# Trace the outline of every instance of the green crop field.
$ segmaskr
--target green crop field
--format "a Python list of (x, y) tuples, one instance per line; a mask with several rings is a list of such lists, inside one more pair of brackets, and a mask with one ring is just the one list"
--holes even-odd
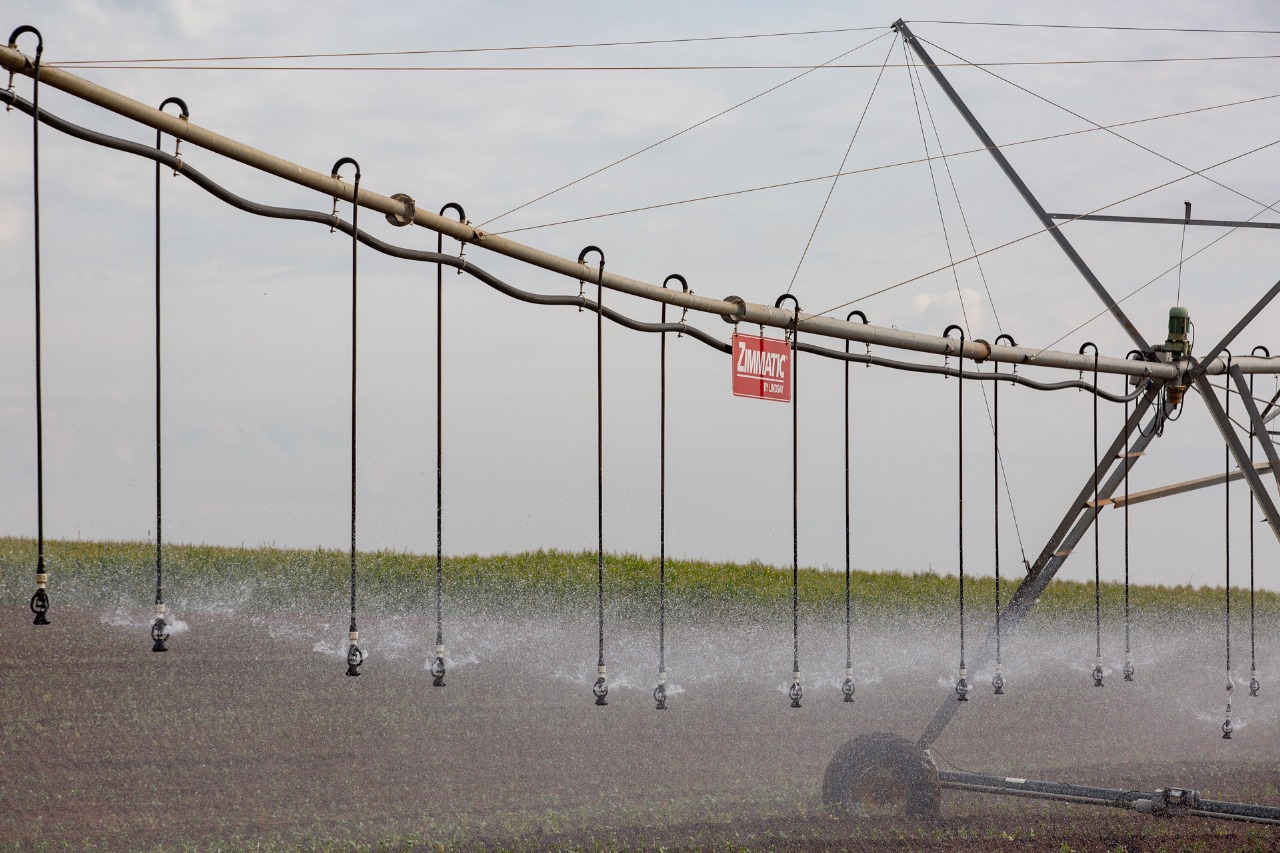
[[(349, 589), (349, 555), (346, 551), (170, 545), (164, 551), (166, 599), (198, 610), (204, 603), (246, 611), (343, 608)], [(539, 550), (515, 554), (446, 556), (443, 569), (444, 597), (455, 610), (511, 608), (519, 612), (535, 602), (542, 612), (576, 612), (594, 603), (597, 589), (597, 554)], [(147, 605), (154, 596), (155, 544), (140, 542), (50, 541), (45, 546), (51, 593), (59, 603), (86, 606)], [(791, 567), (678, 560), (667, 561), (667, 595), (672, 608), (697, 611), (705, 618), (789, 616)], [(892, 619), (907, 613), (947, 612), (955, 607), (958, 585), (955, 575), (854, 570), (851, 579), (852, 601), (860, 620)], [(382, 551), (358, 554), (360, 600), (394, 611), (409, 612), (435, 606), (435, 555)], [(606, 600), (611, 611), (623, 618), (644, 618), (657, 605), (657, 559), (631, 554), (606, 554)], [(1142, 614), (1214, 616), (1223, 610), (1223, 589), (1182, 586), (1131, 586), (1130, 599), (1136, 619)], [(0, 538), (0, 602), (19, 605), (29, 596), (36, 559), (35, 541), (23, 538)], [(844, 572), (802, 568), (800, 574), (801, 608), (815, 618), (838, 618), (844, 612)], [(1077, 618), (1093, 614), (1094, 592), (1092, 583), (1056, 580), (1043, 595), (1034, 619)], [(994, 601), (994, 578), (966, 578), (966, 601), (983, 614)], [(1280, 611), (1280, 594), (1260, 590), (1255, 594), (1258, 619), (1273, 620)], [(1104, 583), (1101, 590), (1103, 609), (1113, 613), (1123, 608), (1124, 588), (1119, 583)], [(1247, 609), (1247, 589), (1236, 589), (1237, 607), (1242, 616)], [(1021, 578), (1004, 580), (1005, 600)]]

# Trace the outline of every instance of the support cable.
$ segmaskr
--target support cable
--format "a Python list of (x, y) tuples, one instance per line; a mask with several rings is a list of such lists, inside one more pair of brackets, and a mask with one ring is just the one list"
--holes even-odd
[[(849, 176), (920, 164), (930, 158), (915, 158), (891, 163), (783, 182), (758, 186), (595, 214), (491, 232), (497, 236), (630, 214), (796, 186)], [(1280, 98), (1280, 93), (1131, 120), (1098, 127), (1092, 127), (987, 146), (982, 146), (941, 155), (939, 159), (947, 160), (958, 157), (1069, 137), (1094, 133), (1100, 130), (1139, 124)]]
[(586, 247), (579, 253), (578, 262), (584, 264), (587, 255), (593, 252), (599, 256), (596, 309), (597, 319), (597, 343), (596, 350), (597, 360), (597, 453), (598, 589), (598, 648), (597, 677), (592, 690), (597, 706), (607, 706), (608, 687), (605, 659), (604, 611), (604, 551), (603, 547), (604, 529), (603, 449), (603, 366), (602, 361), (603, 285), (605, 258), (603, 251), (592, 244)]
[(1175, 305), (1181, 306), (1181, 295), (1182, 275), (1185, 258), (1185, 238), (1188, 225), (1190, 221), (1191, 209), (1192, 205), (1190, 201), (1184, 201), (1185, 208), (1184, 217), (1181, 233), (1179, 260), (1177, 271), (1177, 281), (1176, 300)]
[[(1275, 211), (1275, 207), (1268, 207), (1264, 203), (1205, 174), (1207, 170), (1196, 170), (1165, 155), (1137, 141), (1108, 128), (1107, 133), (1187, 172), (1189, 176), (1199, 176), (1228, 192), (1267, 209)], [(1008, 79), (985, 67), (975, 65), (986, 73), (1053, 107), (1085, 122), (1101, 130), (1102, 125), (1054, 101)], [(963, 62), (969, 61), (931, 42), (920, 40)]]
[[(244, 198), (228, 190), (185, 161), (146, 145), (84, 128), (41, 109), (38, 120), (61, 132), (80, 140), (161, 163), (219, 200), (239, 210), (265, 218), (317, 223), (349, 235), (371, 249), (394, 258), (447, 266), (469, 275), (507, 296), (529, 304), (563, 306), (601, 312), (606, 319), (631, 330), (649, 333), (679, 332), (727, 355), (730, 351), (730, 345), (701, 329), (684, 323), (663, 325), (636, 320), (608, 307), (598, 306), (591, 300), (578, 295), (540, 294), (517, 288), (462, 257), (398, 246), (380, 239), (327, 212), (267, 205)], [(956, 376), (959, 372), (946, 366), (885, 358), (867, 353), (850, 353), (800, 341), (798, 351), (831, 359), (915, 373)], [(1030, 379), (1018, 373), (974, 373), (965, 374), (969, 380), (1006, 382), (1045, 392), (1076, 389), (1098, 394), (1103, 399), (1116, 404), (1135, 399), (1143, 393), (1139, 390), (1126, 395), (1117, 395), (1078, 379), (1046, 382)], [(30, 115), (35, 115), (33, 103), (0, 88), (0, 102)]]
[(972, 688), (968, 681), (965, 660), (965, 585), (963, 487), (964, 481), (963, 467), (964, 453), (963, 410), (963, 347), (965, 339), (964, 329), (960, 325), (952, 324), (943, 333), (943, 337), (950, 337), (952, 331), (958, 332), (960, 336), (960, 345), (957, 349), (957, 448), (958, 548), (959, 580), (959, 662), (958, 680), (955, 685), (955, 692), (959, 702), (968, 701), (968, 694)]
[(882, 78), (889, 59), (897, 42), (896, 31), (861, 114), (824, 200), (788, 286), (787, 292), (790, 293), (809, 250), (831, 199), (840, 176), (843, 171)]
[[(932, 165), (933, 159), (940, 159), (944, 165), (972, 253), (971, 259), (975, 261), (998, 330), (1003, 328), (982, 264), (981, 258), (976, 246), (949, 162), (949, 156), (945, 154), (936, 121), (933, 115), (925, 87), (919, 77), (918, 65), (904, 43), (903, 50), (912, 87), (914, 101), (918, 86), (919, 98), (915, 105), (931, 179), (947, 252), (959, 302), (967, 331), (971, 332), (964, 296), (958, 279), (958, 264), (955, 260)], [(939, 157), (934, 158), (930, 152), (918, 101), (923, 101), (926, 113), (929, 117)], [(1006, 475), (1004, 480), (1024, 565), (1029, 566), (1022, 540), (1011, 491)], [(984, 388), (980, 385), (984, 405), (989, 423), (994, 431), (995, 427), (990, 405)], [(1003, 464), (997, 449), (997, 459), (999, 466)]]
[[(1022, 242), (1068, 224), (1081, 216), (1088, 216), (1160, 190), (1190, 178), (1193, 174), (1186, 174), (1093, 209), (1070, 220), (1055, 223), (993, 246), (969, 257), (962, 258), (952, 264), (945, 265), (877, 289), (810, 315), (817, 318), (918, 281), (948, 269), (953, 265), (967, 262)], [(1239, 160), (1280, 144), (1279, 138), (1210, 165), (1194, 174), (1200, 174)], [(1125, 299), (1113, 300), (1116, 306)], [(1108, 303), (1108, 312), (1112, 303)]]
[[(659, 540), (659, 652), (658, 683), (653, 692), (656, 710), (665, 710), (667, 697), (667, 672), (665, 660), (666, 640), (666, 552), (665, 548), (666, 516), (666, 324), (667, 303), (663, 302), (661, 306), (660, 324), (665, 328), (660, 334), (660, 461)], [(663, 281), (664, 288), (672, 281), (678, 282), (685, 292), (689, 292), (688, 282), (681, 274), (670, 274)]]
[[(841, 688), (844, 702), (850, 703), (854, 702), (855, 686), (853, 678), (851, 632), (852, 615), (851, 610), (851, 468), (850, 427), (851, 415), (849, 377), (850, 360), (844, 362), (844, 449), (845, 557), (845, 678)], [(852, 310), (845, 319), (850, 322), (857, 315), (865, 325), (868, 321), (865, 314), (858, 310)], [(849, 341), (845, 340), (845, 353), (849, 354)]]
[(926, 160), (937, 212), (948, 257), (950, 263), (946, 267), (951, 273), (964, 323), (966, 337), (972, 330), (958, 276), (958, 265), (964, 261), (956, 262), (952, 247), (940, 197), (927, 136), (920, 107), (917, 81), (910, 52), (904, 39), (903, 46), (904, 60), (912, 90), (913, 99)]
[[(1224, 563), (1225, 572), (1224, 607), (1226, 690), (1226, 706), (1225, 719), (1221, 727), (1223, 739), (1231, 739), (1234, 730), (1232, 702), (1234, 684), (1231, 668), (1231, 581), (1230, 516), (1230, 479), (1232, 456), (1229, 443), (1224, 442)], [(1229, 419), (1230, 403), (1230, 371), (1232, 356), (1230, 350), (1224, 348), (1222, 352), (1226, 359), (1227, 369), (1224, 375), (1224, 387), (1226, 391), (1224, 405), (1224, 413)]]
[[(1255, 518), (1256, 498), (1251, 493), (1249, 508), (1249, 550), (1250, 582), (1249, 604), (1250, 618), (1250, 670), (1249, 697), (1256, 697), (1260, 689), (1256, 660), (1255, 579)], [(1249, 431), (1250, 440), (1249, 449), (1249, 465), (1253, 467), (1257, 424), (1251, 424)], [(1270, 353), (1267, 347), (1260, 345), (1253, 348), (1250, 355), (1255, 356), (1260, 354), (1270, 359)], [(1254, 378), (1251, 373), (1249, 383), (1250, 397), (1254, 395)]]
[(403, 56), (533, 51), (614, 47), (621, 47), (762, 39), (883, 30), (882, 26), (875, 26), (735, 35), (579, 43), (466, 48), (298, 54), (242, 55), (154, 58), (68, 60), (56, 63), (59, 67), (82, 66), (114, 66), (122, 64), (158, 64), (178, 62), (252, 61)]
[[(920, 99), (924, 103), (925, 111), (929, 118), (939, 156), (946, 172), (974, 260), (982, 282), (998, 330), (1002, 331), (1002, 325), (993, 297), (960, 196), (953, 172), (950, 167), (950, 158), (945, 152), (942, 144), (938, 127), (927, 96), (927, 92), (919, 76), (918, 64), (914, 62), (912, 55), (907, 53), (910, 70), (914, 76), (913, 91), (917, 83), (919, 87)], [(955, 261), (950, 252), (950, 245), (948, 240), (949, 260)]]
[[(154, 606), (154, 620), (150, 631), (153, 652), (166, 652), (169, 635), (165, 618), (166, 608), (163, 600), (162, 469), (162, 362), (161, 285), (161, 167), (158, 158), (155, 164), (155, 293), (154, 298), (155, 318), (155, 443), (156, 499), (156, 543), (155, 562), (156, 588)], [(172, 104), (180, 108), (180, 118), (186, 120), (189, 116), (188, 106), (181, 98), (169, 97), (161, 103), (159, 109), (163, 111), (165, 106)], [(161, 148), (161, 131), (156, 131), (156, 150)], [(175, 139), (175, 158), (179, 153), (180, 139)]]
[[(446, 671), (443, 631), (443, 303), (443, 265), (437, 263), (436, 362), (436, 594), (436, 627), (435, 656), (430, 668), (434, 687), (444, 687)], [(439, 213), (442, 217), (451, 210), (457, 213), (459, 221), (466, 222), (465, 212), (461, 205), (451, 202), (442, 207)], [(437, 252), (443, 255), (443, 233), (437, 232)]]
[[(352, 282), (351, 371), (351, 511), (350, 562), (350, 616), (346, 676), (360, 676), (359, 668), (366, 657), (358, 645), (359, 636), (356, 617), (357, 593), (357, 417), (357, 341), (358, 271), (357, 267), (359, 191), (361, 175), (359, 164), (349, 156), (336, 161), (331, 171), (332, 177), (337, 178), (339, 170), (345, 165), (351, 165), (355, 169), (353, 190), (351, 278)], [(334, 216), (336, 220), (337, 197), (334, 201)]]
[[(1174, 271), (1180, 271), (1184, 261), (1180, 261), (1178, 265), (1171, 266), (1117, 300), (1117, 304), (1123, 303)], [(1086, 320), (1041, 348), (1040, 352), (1044, 352), (1087, 326), (1109, 311), (1105, 309), (1090, 317)], [(1184, 259), (1188, 261), (1193, 259), (1227, 237), (1235, 233), (1240, 228), (1231, 227)], [(1244, 221), (1251, 222), (1266, 211), (1260, 210)], [(1280, 199), (1267, 207), (1268, 210), (1280, 205)]]
[[(36, 438), (37, 510), (37, 549), (36, 588), (28, 607), (34, 615), (33, 625), (50, 625), (47, 615), (50, 603), (47, 591), (48, 577), (45, 562), (43, 467), (42, 349), (41, 338), (41, 273), (39, 127), (41, 119), (39, 104), (39, 78), (43, 48), (43, 37), (35, 27), (23, 25), (13, 31), (9, 39), (9, 47), (16, 50), (17, 39), (24, 34), (32, 32), (38, 39), (33, 65), (33, 93), (31, 114), (33, 118), (32, 141), (34, 244), (34, 326), (35, 358)], [(16, 99), (12, 92), (13, 76), (11, 71), (9, 86), (10, 99)]]
[[(1100, 510), (1099, 495), (1099, 468), (1101, 464), (1099, 452), (1098, 394), (1093, 393), (1093, 439), (1092, 452), (1093, 480), (1092, 523), (1095, 557), (1095, 636), (1096, 642), (1094, 666), (1092, 672), (1093, 684), (1096, 688), (1104, 686), (1104, 674), (1101, 651), (1100, 564), (1100, 547), (1098, 514)], [(1093, 376), (1095, 390), (1097, 386), (1099, 350), (1093, 342), (1085, 342), (1079, 349), (1079, 354), (1084, 354), (1087, 348), (1092, 348), (1094, 355), (1094, 365)]]
[(798, 74), (757, 94), (683, 129), (678, 131), (578, 178), (504, 212), (481, 223), (479, 227), (483, 227), (602, 173), (695, 129), (711, 122), (735, 110), (784, 87), (861, 49), (890, 34), (890, 30), (888, 30), (850, 50), (844, 52), (817, 66), (810, 67)]
[(789, 335), (791, 343), (791, 373), (792, 397), (790, 406), (792, 415), (792, 512), (793, 554), (792, 587), (793, 665), (792, 681), (788, 691), (792, 708), (801, 708), (803, 692), (799, 659), (798, 618), (798, 430), (798, 323), (801, 310), (797, 298), (788, 293), (781, 296), (775, 301), (775, 308), (781, 308), (784, 301), (790, 300), (794, 307), (794, 321)]

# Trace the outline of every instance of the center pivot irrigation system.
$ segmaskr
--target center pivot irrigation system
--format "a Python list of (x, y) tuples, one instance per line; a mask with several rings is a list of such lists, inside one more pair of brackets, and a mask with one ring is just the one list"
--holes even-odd
[[(1194, 814), (1280, 824), (1280, 807), (1208, 801), (1192, 790), (1168, 787), (1143, 793), (937, 770), (929, 749), (973, 690), (968, 667), (995, 660), (994, 693), (1004, 693), (1000, 636), (1023, 619), (1091, 528), (1095, 547), (1095, 612), (1099, 606), (1096, 520), (1104, 505), (1126, 508), (1130, 504), (1244, 478), (1273, 535), (1280, 539), (1280, 512), (1263, 476), (1280, 481), (1280, 458), (1267, 426), (1280, 412), (1275, 397), (1259, 410), (1247, 374), (1280, 374), (1280, 360), (1259, 346), (1248, 356), (1233, 357), (1228, 347), (1280, 291), (1280, 281), (1268, 289), (1224, 336), (1199, 357), (1192, 354), (1189, 311), (1178, 306), (1170, 311), (1168, 338), (1155, 346), (1145, 340), (1054, 221), (1093, 219), (1184, 224), (1186, 220), (1048, 214), (904, 22), (892, 26), (946, 95), (1048, 233), (1132, 340), (1135, 348), (1123, 357), (1102, 356), (1091, 343), (1074, 353), (1020, 346), (1005, 334), (992, 343), (967, 337), (957, 325), (936, 336), (870, 324), (859, 310), (844, 320), (804, 312), (789, 293), (769, 307), (734, 296), (716, 299), (694, 294), (679, 274), (655, 285), (606, 271), (604, 251), (590, 245), (575, 259), (560, 257), (470, 226), (460, 205), (449, 203), (437, 214), (421, 209), (408, 194), (381, 195), (363, 187), (357, 161), (344, 156), (327, 174), (308, 169), (193, 124), (185, 101), (169, 97), (156, 109), (41, 62), (43, 39), (32, 26), (19, 27), (0, 50), (0, 65), (10, 72), (10, 87), (0, 92), (4, 104), (32, 117), (34, 191), (37, 509), (36, 589), (30, 603), (36, 625), (49, 624), (48, 574), (44, 554), (40, 310), (39, 134), (41, 124), (85, 141), (156, 162), (156, 587), (152, 650), (164, 653), (168, 639), (162, 581), (160, 394), (160, 168), (169, 168), (231, 205), (259, 216), (315, 222), (352, 236), (351, 523), (351, 602), (346, 674), (358, 677), (363, 660), (356, 620), (356, 318), (359, 243), (399, 258), (455, 268), (514, 298), (535, 304), (574, 306), (597, 314), (598, 561), (599, 655), (593, 692), (597, 706), (609, 704), (605, 656), (604, 597), (602, 372), (599, 359), (603, 320), (662, 336), (662, 491), (659, 572), (660, 652), (655, 707), (667, 708), (665, 645), (665, 334), (676, 331), (729, 354), (736, 348), (695, 327), (667, 322), (667, 306), (718, 316), (735, 325), (745, 323), (785, 330), (782, 360), (791, 359), (787, 382), (793, 418), (798, 407), (797, 362), (800, 352), (840, 360), (846, 364), (846, 674), (843, 701), (853, 702), (853, 666), (849, 635), (848, 364), (857, 363), (957, 377), (957, 439), (960, 450), (959, 575), (960, 651), (958, 678), (918, 740), (883, 734), (861, 736), (843, 745), (827, 766), (823, 782), (823, 801), (837, 809), (893, 791), (907, 813), (937, 814), (941, 788), (1115, 806), (1151, 813)], [(998, 387), (1008, 382), (1043, 390), (1083, 388), (1092, 392), (1094, 405), (1093, 468), (1011, 597), (1001, 601), (997, 526), (996, 620), (978, 652), (966, 661), (964, 630), (963, 402), (966, 379), (994, 383), (993, 431), (998, 450)], [(1127, 474), (1181, 410), (1184, 394), (1194, 386), (1227, 445), (1225, 473), (1131, 495)], [(332, 197), (332, 213), (263, 205), (232, 194), (181, 159), (177, 145), (183, 141)], [(578, 296), (538, 295), (513, 287), (460, 256), (443, 254), (443, 236), (579, 281)], [(39, 89), (45, 84), (157, 130), (155, 148), (73, 125), (39, 108)], [(434, 253), (384, 243), (357, 227), (360, 208), (383, 214), (392, 225), (425, 227), (441, 235)], [(437, 630), (432, 685), (445, 686), (442, 590), (442, 442), (437, 428)], [(606, 288), (662, 303), (659, 323), (642, 322), (603, 305)], [(1125, 405), (1127, 415), (1121, 431), (1100, 451), (1096, 416), (1099, 397)], [(793, 677), (788, 696), (797, 709), (803, 697), (798, 642), (798, 548), (793, 547)], [(1042, 382), (998, 369), (1000, 363), (1078, 371), (1078, 381)], [(871, 345), (958, 359), (955, 367), (894, 360), (870, 354)], [(1239, 393), (1250, 429), (1246, 447), (1229, 418), (1231, 387)], [(1222, 737), (1233, 734), (1228, 578), (1226, 711)], [(1115, 396), (1098, 388), (1099, 374), (1129, 376), (1131, 393)], [(12, 84), (14, 74), (33, 78), (31, 101), (18, 97)], [(1128, 575), (1126, 559), (1126, 682), (1135, 676), (1128, 645)], [(1100, 633), (1092, 683), (1103, 687)], [(18, 51), (18, 41), (26, 35), (37, 41), (34, 57)], [(161, 133), (176, 137), (174, 155), (160, 150)], [(339, 200), (353, 204), (350, 223), (336, 215)], [(1222, 376), (1226, 405), (1219, 403), (1211, 377)], [(1250, 696), (1261, 689), (1255, 662), (1251, 661)], [(1199, 225), (1240, 227), (1249, 223), (1195, 220)], [(839, 349), (810, 342), (815, 337), (844, 342)], [(581, 289), (585, 281), (597, 284), (594, 303)], [(867, 353), (850, 353), (849, 341), (867, 344)], [(1267, 461), (1254, 463), (1254, 443), (1261, 447)], [(993, 361), (990, 373), (964, 368)], [(354, 172), (351, 183), (338, 175), (348, 165)], [(437, 350), (437, 418), (441, 409)], [(755, 374), (767, 360), (757, 349)]]

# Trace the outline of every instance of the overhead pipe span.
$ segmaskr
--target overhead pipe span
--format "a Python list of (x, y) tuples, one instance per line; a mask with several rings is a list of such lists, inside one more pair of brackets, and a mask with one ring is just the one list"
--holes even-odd
[[(966, 359), (1080, 371), (1094, 368), (1093, 356), (1027, 347), (995, 346), (979, 339), (963, 341), (801, 312), (798, 321), (791, 311), (749, 302), (736, 296), (717, 299), (651, 284), (607, 271), (600, 283), (608, 289), (720, 317), (728, 322), (753, 324), (781, 329), (797, 327), (804, 333), (935, 355), (962, 355)], [(227, 137), (48, 64), (41, 65), (41, 83), (209, 151), (328, 196), (353, 202), (353, 186), (327, 173), (318, 172)], [(361, 186), (359, 205), (387, 216), (395, 217), (487, 250), (580, 281), (595, 282), (602, 277), (597, 269), (439, 215), (406, 201), (383, 195)], [(1180, 379), (1191, 366), (1113, 357), (1101, 357), (1097, 365), (1098, 372), (1170, 380)], [(0, 67), (17, 74), (32, 76), (33, 62), (18, 50), (0, 44)], [(1280, 373), (1280, 358), (1240, 357), (1232, 362), (1245, 373)], [(1225, 372), (1225, 360), (1216, 358), (1203, 372), (1214, 375)]]

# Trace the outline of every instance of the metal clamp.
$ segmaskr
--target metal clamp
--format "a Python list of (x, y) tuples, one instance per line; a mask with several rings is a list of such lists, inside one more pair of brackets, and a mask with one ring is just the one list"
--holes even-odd
[[(167, 105), (176, 105), (180, 111), (178, 118), (185, 123), (189, 121), (189, 110), (185, 101), (181, 97), (171, 96), (161, 102), (157, 109), (162, 112)], [(175, 147), (174, 156), (179, 161), (173, 172), (173, 176), (177, 176), (182, 166), (180, 150), (181, 138), (175, 134)], [(160, 150), (161, 131), (157, 129), (156, 140), (156, 149)]]
[[(38, 73), (43, 50), (43, 38), (38, 29), (30, 25), (21, 25), (10, 34), (8, 45), (10, 49), (17, 50), (17, 40), (22, 34), (30, 33), (35, 34), (38, 40), (33, 67), (35, 71), (35, 82), (38, 83)], [(15, 71), (11, 70), (9, 74), (9, 79), (7, 90), (12, 93), (14, 89), (14, 79)], [(12, 111), (12, 101), (6, 106), (6, 111)]]
[[(598, 280), (599, 287), (602, 288), (603, 284), (603, 274), (605, 262), (605, 257), (603, 251), (598, 247), (594, 245), (588, 245), (580, 251), (578, 258), (578, 263), (585, 266), (586, 256), (593, 252), (597, 253), (600, 258)], [(579, 303), (579, 313), (583, 310), (584, 306), (582, 303), (585, 299), (585, 277), (580, 277), (579, 282), (580, 287), (579, 292), (580, 305)]]
[[(353, 205), (358, 203), (358, 190), (361, 177), (361, 172), (357, 161), (350, 157), (343, 157), (335, 163), (331, 171), (331, 178), (341, 181), (339, 171), (343, 165), (351, 165), (355, 168)], [(337, 216), (337, 210), (338, 196), (333, 196), (333, 209), (332, 214), (334, 221), (331, 225), (330, 234), (336, 230), (338, 221)]]

